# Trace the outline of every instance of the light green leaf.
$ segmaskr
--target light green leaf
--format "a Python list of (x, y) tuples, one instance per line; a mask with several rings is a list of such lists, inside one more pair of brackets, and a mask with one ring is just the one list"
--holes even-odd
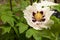
[(13, 17), (5, 15), (3, 15), (2, 14), (1, 19), (4, 23), (8, 23), (12, 26), (14, 26), (14, 21), (15, 21)]
[(56, 24), (60, 24), (60, 19), (54, 16), (51, 17), (51, 18), (54, 22)]
[(4, 34), (8, 32), (9, 33), (11, 29), (11, 27), (2, 27), (3, 32), (1, 33)]
[(17, 12), (21, 9), (17, 7), (13, 7), (13, 11), (16, 12)]
[(29, 1), (23, 1), (21, 0), (21, 4), (20, 2), (21, 7), (20, 5), (21, 10), (23, 10), (29, 5)]
[(4, 23), (8, 22), (7, 21), (7, 19), (5, 19), (9, 16), (3, 15), (2, 14), (1, 18)]
[(26, 19), (23, 17), (21, 17), (20, 20), (21, 22), (27, 24)]
[(17, 26), (19, 26), (19, 33), (22, 33), (28, 29), (28, 25), (25, 24), (20, 22), (21, 23), (17, 23)]
[(50, 39), (54, 37), (55, 36), (51, 34), (53, 33), (47, 30), (43, 30), (43, 31), (38, 32), (38, 36), (39, 35), (42, 37), (49, 38)]
[(30, 29), (28, 31), (27, 29), (26, 36), (27, 38), (31, 38), (29, 37), (33, 36), (35, 40), (42, 40), (41, 36), (42, 37), (43, 37), (51, 39), (55, 37), (55, 35), (51, 32), (48, 30), (41, 30), (37, 31), (39, 30)]
[(37, 40), (42, 40), (42, 37), (39, 35), (35, 33), (36, 34), (33, 34), (34, 39)]
[(29, 29), (28, 31), (27, 29), (26, 36), (28, 38), (30, 38), (34, 33), (34, 29)]
[(40, 35), (39, 35), (37, 30), (30, 28), (31, 29), (27, 30), (26, 35), (27, 38), (29, 38), (33, 36), (35, 40), (42, 40)]
[(54, 9), (60, 12), (60, 4), (52, 7), (54, 8), (52, 9)]
[(60, 19), (59, 19), (54, 16), (51, 17), (51, 18), (54, 22), (54, 23), (51, 28), (51, 32), (52, 30), (55, 34), (55, 32), (59, 32), (60, 33), (59, 29), (60, 31)]
[(10, 11), (3, 11), (2, 10), (1, 15), (13, 16), (13, 13)]

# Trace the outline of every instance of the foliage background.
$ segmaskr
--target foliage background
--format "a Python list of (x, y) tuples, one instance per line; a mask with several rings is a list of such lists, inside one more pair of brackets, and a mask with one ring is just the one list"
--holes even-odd
[(60, 5), (56, 6), (53, 7), (54, 10), (58, 12), (56, 13), (54, 13), (51, 18), (53, 21), (54, 19), (54, 23), (49, 31), (49, 29), (46, 30), (46, 29), (39, 31), (35, 30), (32, 28), (30, 28), (23, 16), (23, 11), (28, 5), (32, 5), (32, 2), (36, 2), (35, 1), (38, 2), (40, 1), (38, 0), (33, 0), (33, 1), (31, 0), (2, 0), (4, 1), (0, 3), (0, 40), (60, 40), (60, 18), (59, 20), (60, 16), (60, 13), (59, 15), (60, 11)]

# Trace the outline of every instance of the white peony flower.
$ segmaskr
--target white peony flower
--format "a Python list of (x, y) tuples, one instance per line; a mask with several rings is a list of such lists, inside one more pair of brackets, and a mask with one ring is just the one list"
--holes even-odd
[[(45, 29), (49, 28), (49, 25), (47, 24), (52, 24), (54, 22), (50, 19), (51, 15), (55, 12), (51, 10), (50, 9), (50, 8), (45, 6), (45, 5), (46, 5), (45, 3), (44, 5), (43, 3), (45, 2), (41, 2), (41, 3), (33, 3), (33, 5), (29, 5), (26, 9), (27, 10), (22, 11), (24, 12), (24, 17), (27, 21), (28, 25), (29, 25), (35, 29), (38, 30), (42, 30), (43, 28), (47, 28)], [(43, 7), (40, 5), (42, 5), (46, 7), (41, 8)], [(47, 4), (48, 5), (47, 6), (48, 6), (52, 4)], [(54, 5), (55, 5), (55, 4), (54, 3)]]

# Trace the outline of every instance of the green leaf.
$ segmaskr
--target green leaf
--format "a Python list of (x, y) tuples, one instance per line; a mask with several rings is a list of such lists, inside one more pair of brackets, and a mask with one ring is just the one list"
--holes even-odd
[(30, 28), (31, 29), (27, 30), (26, 35), (27, 38), (29, 38), (33, 36), (35, 40), (42, 40), (42, 39), (37, 30)]
[(60, 3), (59, 5), (53, 6), (53, 9), (58, 10), (60, 13)]
[(26, 19), (23, 17), (21, 17), (20, 20), (20, 22), (27, 24)]
[(10, 11), (3, 11), (2, 10), (1, 15), (13, 16), (13, 13)]
[(3, 15), (2, 14), (1, 19), (4, 23), (8, 23), (12, 26), (14, 26), (14, 23), (15, 19), (13, 17), (5, 15)]
[(6, 6), (2, 5), (0, 8), (0, 11), (10, 11), (10, 8), (9, 7), (5, 5)]
[(11, 29), (11, 27), (2, 27), (3, 32), (1, 33), (4, 34), (8, 32), (9, 33)]
[(35, 32), (34, 29), (29, 29), (28, 31), (27, 29), (26, 36), (28, 38), (30, 38), (34, 33)]
[(23, 10), (29, 5), (29, 1), (25, 1), (21, 0), (21, 4), (20, 2), (21, 7), (20, 5), (21, 10)]
[(54, 16), (51, 17), (51, 18), (54, 22), (56, 24), (60, 24), (60, 19)]
[(60, 31), (60, 19), (59, 19), (54, 16), (51, 17), (51, 18), (54, 22), (54, 23), (51, 28), (51, 31), (55, 32), (59, 32), (60, 33), (59, 29)]
[(19, 26), (19, 33), (23, 33), (24, 31), (28, 29), (28, 25), (25, 24), (20, 22), (21, 23), (17, 23), (17, 26)]
[(43, 30), (43, 31), (38, 32), (38, 36), (39, 35), (42, 37), (49, 38), (50, 39), (55, 37), (55, 36), (51, 31), (47, 30)]
[(50, 39), (55, 37), (55, 35), (51, 32), (47, 30), (43, 30), (39, 31), (41, 30), (37, 31), (39, 30), (30, 29), (28, 31), (27, 29), (26, 36), (27, 38), (31, 38), (29, 37), (33, 36), (35, 40), (42, 40), (41, 36), (42, 37), (49, 38)]
[(42, 37), (39, 35), (35, 33), (36, 34), (33, 34), (34, 39), (37, 40), (42, 40)]
[(13, 11), (16, 12), (17, 12), (21, 9), (17, 7), (13, 7)]
[(19, 37), (19, 35), (18, 31), (16, 27), (12, 27), (14, 30), (17, 36)]
[(14, 16), (18, 21), (20, 18), (21, 17), (15, 16)]

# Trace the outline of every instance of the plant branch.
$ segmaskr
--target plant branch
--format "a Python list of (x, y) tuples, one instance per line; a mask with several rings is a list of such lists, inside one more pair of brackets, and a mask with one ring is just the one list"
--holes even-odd
[(59, 34), (57, 32), (56, 35), (56, 39), (54, 40), (58, 40), (58, 38)]
[(30, 0), (30, 4), (32, 5), (33, 1), (34, 0)]
[(10, 0), (10, 8), (12, 12), (12, 0)]

